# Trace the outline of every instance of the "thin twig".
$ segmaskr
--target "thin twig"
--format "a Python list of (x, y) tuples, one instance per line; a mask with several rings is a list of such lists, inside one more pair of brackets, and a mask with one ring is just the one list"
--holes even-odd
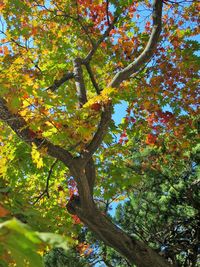
[(114, 28), (114, 24), (117, 22), (118, 16), (115, 16), (112, 22), (104, 33), (96, 43), (90, 51), (86, 57), (83, 61), (84, 64), (88, 63), (92, 58), (92, 57), (95, 53), (97, 50), (99, 46), (105, 39), (105, 38), (109, 36), (110, 31)]
[(77, 20), (83, 30), (87, 36), (93, 48), (95, 45), (95, 44), (91, 37), (90, 38), (90, 34), (89, 34), (87, 26), (84, 25), (81, 21), (81, 17), (79, 16)]
[(90, 77), (92, 83), (95, 89), (97, 94), (99, 95), (101, 90), (98, 85), (93, 74), (91, 67), (89, 63), (88, 63), (86, 64), (85, 64), (87, 71)]
[(110, 25), (109, 12), (109, 0), (106, 0), (106, 13), (108, 25)]
[(54, 81), (53, 85), (50, 86), (46, 89), (44, 90), (49, 90), (53, 92), (54, 91), (57, 89), (63, 84), (70, 79), (74, 78), (74, 76), (73, 72), (67, 72), (61, 79), (57, 80)]
[(42, 199), (46, 194), (47, 198), (50, 198), (49, 191), (49, 183), (52, 172), (55, 165), (57, 164), (58, 160), (59, 159), (56, 159), (51, 166), (47, 177), (45, 189), (37, 198), (36, 196), (36, 199), (33, 203), (34, 206), (40, 199)]

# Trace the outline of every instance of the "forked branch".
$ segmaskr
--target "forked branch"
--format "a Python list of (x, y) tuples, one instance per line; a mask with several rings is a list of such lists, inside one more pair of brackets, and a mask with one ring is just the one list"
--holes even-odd
[[(121, 71), (115, 75), (108, 87), (118, 87), (121, 83), (123, 81), (129, 78), (133, 74), (139, 70), (141, 66), (147, 62), (152, 56), (157, 45), (161, 30), (162, 26), (161, 18), (162, 16), (162, 10), (163, 0), (154, 0), (153, 7), (153, 27), (151, 35), (145, 49), (138, 58)], [(86, 152), (83, 153), (83, 156), (89, 159), (97, 149), (101, 143), (107, 131), (110, 122), (112, 109), (112, 104), (107, 105), (102, 113), (101, 118), (97, 131), (94, 136), (92, 140), (86, 148)], [(98, 44), (95, 49), (91, 50), (85, 60), (87, 63), (91, 58), (95, 52), (98, 47)], [(117, 18), (115, 18), (110, 26), (107, 31), (109, 35), (109, 31), (113, 26)], [(105, 32), (104, 34), (98, 43), (107, 36)]]
[(37, 198), (36, 196), (36, 200), (33, 202), (33, 206), (34, 205), (41, 199), (46, 195), (48, 199), (50, 197), (49, 192), (49, 183), (53, 169), (57, 163), (58, 161), (58, 159), (56, 159), (51, 166), (49, 171), (48, 174), (46, 181), (46, 185), (44, 190)]

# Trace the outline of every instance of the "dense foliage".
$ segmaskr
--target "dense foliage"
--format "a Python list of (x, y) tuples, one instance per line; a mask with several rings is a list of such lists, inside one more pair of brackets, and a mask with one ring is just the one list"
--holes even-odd
[[(190, 159), (183, 162), (179, 172), (175, 175), (167, 173), (168, 169), (158, 170), (153, 170), (150, 168), (145, 169), (146, 178), (140, 181), (140, 183), (131, 187), (127, 196), (123, 203), (117, 206), (115, 213), (112, 212), (113, 203), (105, 202), (101, 207), (104, 212), (113, 217), (115, 223), (121, 227), (132, 236), (142, 240), (157, 251), (164, 257), (177, 266), (196, 266), (199, 261), (199, 241), (200, 237), (199, 226), (200, 221), (199, 206), (199, 186), (199, 166), (200, 154), (199, 145), (193, 149)], [(93, 248), (93, 252), (86, 257), (88, 262), (92, 264), (97, 262), (107, 266), (118, 266), (122, 267), (129, 266), (128, 262), (111, 248), (107, 247), (103, 243), (96, 240), (95, 236), (90, 233), (87, 229), (83, 229), (82, 233), (78, 236), (81, 242), (87, 242)], [(134, 166), (141, 157), (145, 160), (146, 157), (151, 158), (155, 151), (150, 151), (144, 155), (138, 153), (134, 153), (134, 161), (130, 167), (135, 170)], [(175, 165), (178, 166), (178, 161)]]
[[(0, 4), (2, 14), (1, 25), (2, 45), (0, 49), (1, 56), (0, 123), (0, 215), (2, 223), (0, 227), (0, 237), (4, 244), (0, 248), (2, 255), (2, 265), (35, 266), (34, 259), (41, 260), (40, 254), (46, 254), (50, 265), (55, 264), (54, 257), (49, 250), (52, 246), (60, 247), (53, 250), (53, 255), (63, 255), (62, 261), (66, 262), (77, 258), (77, 264), (95, 264), (95, 255), (103, 255), (103, 260), (107, 265), (124, 266), (131, 264), (142, 267), (192, 266), (197, 263), (197, 248), (199, 217), (197, 209), (199, 202), (196, 188), (199, 184), (198, 177), (198, 153), (199, 115), (198, 72), (199, 64), (197, 35), (199, 28), (199, 4), (195, 1), (131, 1), (99, 0), (55, 1), (3, 0)], [(118, 125), (112, 118), (115, 105), (121, 103), (121, 107), (127, 107), (123, 120)], [(107, 214), (109, 206), (113, 203), (121, 203), (113, 219)], [(98, 241), (93, 236), (85, 238), (86, 227), (94, 233)], [(12, 244), (10, 236), (15, 240), (21, 240), (20, 245), (16, 246)], [(60, 235), (51, 235), (50, 231), (68, 237), (66, 242)], [(67, 251), (61, 250), (67, 247), (72, 247)], [(14, 217), (19, 220), (6, 220)], [(110, 252), (110, 257), (107, 262), (107, 256)], [(34, 229), (27, 228), (27, 224)]]

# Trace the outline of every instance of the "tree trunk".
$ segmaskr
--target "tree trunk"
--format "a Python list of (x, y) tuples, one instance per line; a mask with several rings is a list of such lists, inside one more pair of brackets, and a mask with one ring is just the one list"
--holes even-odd
[[(93, 202), (93, 208), (87, 209), (82, 209), (80, 201), (78, 204), (77, 198), (71, 202), (67, 207), (69, 212), (77, 215), (86, 226), (101, 240), (107, 245), (113, 248), (117, 251), (128, 260), (131, 264), (135, 264), (138, 267), (167, 267), (172, 266), (163, 258), (145, 244), (144, 243), (129, 236), (118, 227), (112, 223), (108, 217), (98, 210)], [(72, 207), (73, 205), (73, 209), (69, 209)]]

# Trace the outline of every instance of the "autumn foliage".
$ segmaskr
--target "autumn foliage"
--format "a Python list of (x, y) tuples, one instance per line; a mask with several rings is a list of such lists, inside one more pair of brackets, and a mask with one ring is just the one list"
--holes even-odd
[[(199, 31), (199, 4), (195, 1), (127, 1), (101, 0), (55, 1), (3, 0), (0, 4), (2, 14), (1, 27), (1, 49), (0, 132), (0, 202), (0, 216), (3, 220), (13, 216), (30, 225), (37, 231), (47, 231), (78, 238), (82, 225), (87, 226), (101, 240), (112, 247), (132, 264), (145, 267), (151, 262), (151, 266), (165, 267), (170, 265), (159, 254), (142, 242), (142, 238), (132, 240), (130, 236), (112, 223), (105, 208), (115, 201), (124, 201), (137, 184), (146, 179), (147, 170), (160, 171), (168, 169), (176, 175), (176, 167), (189, 160), (193, 149), (198, 143), (199, 112), (198, 75), (199, 64), (197, 35)], [(92, 253), (91, 246), (83, 241), (75, 246), (82, 256)], [(119, 124), (112, 118), (116, 106), (126, 109), (124, 117)], [(142, 251), (147, 251), (146, 258), (143, 257)], [(141, 155), (138, 160), (134, 160), (134, 156)]]

